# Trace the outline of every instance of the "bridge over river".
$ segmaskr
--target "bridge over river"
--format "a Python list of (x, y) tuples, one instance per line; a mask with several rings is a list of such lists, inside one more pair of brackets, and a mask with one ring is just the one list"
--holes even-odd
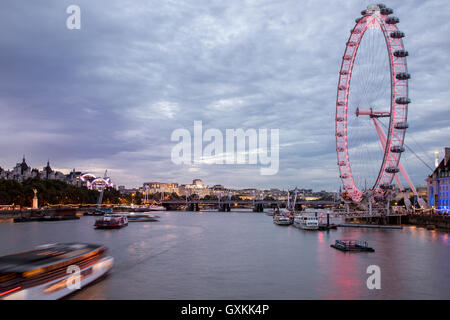
[[(262, 212), (264, 208), (269, 208), (284, 207), (286, 203), (275, 200), (243, 200), (221, 199), (222, 200), (214, 199), (209, 200), (199, 199), (200, 200), (190, 199), (186, 200), (180, 199), (178, 200), (164, 200), (160, 203), (169, 210), (178, 210), (182, 208), (189, 211), (199, 211), (201, 207), (217, 208), (220, 211), (230, 211), (232, 207), (251, 208), (257, 212)], [(330, 208), (335, 206), (337, 202), (324, 200), (314, 200), (306, 201), (296, 201), (296, 208), (299, 209), (303, 207)]]

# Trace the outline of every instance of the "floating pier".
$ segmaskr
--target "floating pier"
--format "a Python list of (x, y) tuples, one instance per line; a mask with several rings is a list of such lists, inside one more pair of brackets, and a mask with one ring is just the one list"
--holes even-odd
[(343, 251), (348, 252), (348, 251), (359, 252), (372, 252), (376, 251), (373, 248), (369, 247), (367, 242), (366, 241), (354, 240), (337, 240), (336, 239), (335, 244), (330, 245), (330, 247)]

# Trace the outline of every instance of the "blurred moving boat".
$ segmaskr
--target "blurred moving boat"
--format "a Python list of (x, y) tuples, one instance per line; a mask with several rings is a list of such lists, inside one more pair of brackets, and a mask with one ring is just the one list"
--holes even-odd
[(160, 217), (159, 216), (155, 216), (148, 214), (137, 214), (133, 212), (126, 214), (129, 223), (130, 222), (156, 222), (160, 220), (156, 219)]
[(84, 216), (103, 216), (105, 214), (109, 214), (113, 213), (113, 208), (97, 208), (93, 211), (88, 211), (84, 213)]
[(105, 229), (120, 228), (128, 225), (128, 220), (127, 215), (123, 214), (105, 214), (101, 219), (97, 219), (95, 222), (94, 226), (98, 229)]
[[(50, 300), (59, 299), (82, 288), (105, 275), (112, 267), (115, 259), (105, 255), (107, 249), (101, 245), (76, 243), (59, 243), (43, 245), (31, 250), (0, 257), (0, 299), (9, 300)], [(72, 273), (78, 267), (79, 273)]]
[(106, 214), (113, 213), (113, 208), (96, 208), (95, 212), (94, 210), (94, 215), (101, 215)]

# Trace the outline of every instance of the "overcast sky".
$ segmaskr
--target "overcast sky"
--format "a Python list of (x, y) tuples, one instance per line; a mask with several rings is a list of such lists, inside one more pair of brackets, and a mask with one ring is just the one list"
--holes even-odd
[[(73, 169), (101, 174), (106, 168), (116, 184), (131, 187), (150, 181), (189, 183), (195, 178), (201, 178), (207, 185), (222, 184), (227, 187), (292, 188), (296, 186), (316, 189), (337, 190), (340, 184), (336, 162), (334, 128), (336, 89), (341, 61), (350, 30), (369, 1), (230, 0), (226, 1), (200, 0), (133, 0), (127, 1), (1, 0), (0, 8), (0, 166), (8, 170), (25, 155), (30, 166), (42, 168), (49, 158), (53, 168), (65, 171)], [(410, 104), (406, 142), (432, 167), (435, 148), (442, 154), (444, 146), (450, 146), (450, 63), (450, 20), (450, 3), (444, 0), (386, 2), (400, 19), (399, 29), (406, 33), (405, 46), (409, 52), (408, 65), (412, 78), (410, 82)], [(173, 130), (184, 127), (192, 132), (194, 120), (202, 120), (204, 128), (280, 129), (280, 169), (276, 176), (261, 176), (258, 166), (203, 165), (192, 167), (173, 164), (170, 157), (174, 143), (169, 139)], [(423, 184), (429, 169), (407, 152), (402, 160), (415, 184)], [(66, 7), (75, 3), (81, 7), (81, 30), (68, 30)]]

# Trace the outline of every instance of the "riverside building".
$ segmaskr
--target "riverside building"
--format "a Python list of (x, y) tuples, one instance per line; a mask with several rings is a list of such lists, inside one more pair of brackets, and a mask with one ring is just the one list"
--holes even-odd
[(437, 213), (450, 214), (450, 148), (446, 147), (444, 150), (444, 157), (431, 175), (426, 179), (427, 183), (427, 189), (429, 205), (432, 206)]

